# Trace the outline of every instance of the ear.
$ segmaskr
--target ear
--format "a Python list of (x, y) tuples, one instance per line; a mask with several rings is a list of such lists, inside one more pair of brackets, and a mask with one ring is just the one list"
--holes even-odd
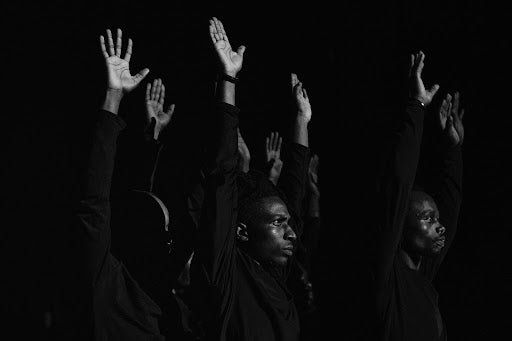
[(237, 240), (245, 242), (249, 240), (248, 235), (247, 229), (247, 225), (243, 223), (239, 222), (237, 226), (236, 234)]

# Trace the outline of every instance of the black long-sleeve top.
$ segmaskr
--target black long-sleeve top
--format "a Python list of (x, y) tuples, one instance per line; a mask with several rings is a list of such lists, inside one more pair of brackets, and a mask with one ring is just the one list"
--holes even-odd
[(83, 270), (81, 280), (82, 292), (90, 302), (84, 318), (89, 321), (93, 340), (163, 340), (158, 328), (158, 319), (161, 314), (161, 310), (139, 286), (129, 273), (126, 267), (111, 254), (110, 205), (110, 192), (117, 137), (125, 125), (122, 119), (106, 110), (98, 112), (98, 118), (94, 130), (87, 168), (84, 174), (85, 185), (76, 213), (78, 233), (80, 237), (80, 255), (83, 262), (81, 265)]
[(442, 164), (435, 178), (437, 184), (429, 192), (438, 206), (441, 222), (446, 228), (446, 238), (445, 247), (441, 254), (431, 259), (424, 258), (418, 271), (409, 268), (399, 256), (401, 238), (408, 207), (409, 197), (415, 178), (419, 157), (423, 127), (424, 109), (415, 101), (409, 101), (400, 119), (393, 146), (388, 158), (388, 168), (383, 172), (384, 176), (380, 179), (378, 201), (379, 209), (378, 244), (374, 274), (376, 282), (377, 304), (381, 340), (430, 340), (446, 340), (446, 332), (438, 307), (438, 294), (431, 283), (455, 235), (461, 199), (462, 163), (460, 148), (446, 149), (442, 155)]
[[(238, 171), (237, 154), (237, 144), (238, 108), (224, 103), (219, 103), (215, 109), (216, 120), (220, 125), (216, 127), (218, 136), (212, 142), (205, 182), (205, 194), (199, 234), (199, 243), (192, 267), (192, 283), (196, 288), (201, 288), (204, 311), (202, 315), (207, 317), (207, 331), (208, 339), (221, 340), (297, 340), (299, 335), (299, 324), (298, 315), (291, 294), (287, 289), (282, 275), (286, 270), (262, 266), (236, 245), (237, 201), (238, 196), (236, 179)], [(286, 176), (284, 182), (294, 189), (287, 193), (287, 201), (292, 208), (298, 200), (299, 206), (304, 185), (308, 152), (307, 148), (298, 144), (292, 144), (290, 156), (295, 160), (289, 163), (294, 166), (288, 171), (294, 175)]]

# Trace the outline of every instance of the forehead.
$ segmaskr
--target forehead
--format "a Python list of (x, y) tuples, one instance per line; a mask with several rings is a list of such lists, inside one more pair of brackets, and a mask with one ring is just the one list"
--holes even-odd
[(268, 215), (284, 215), (288, 216), (289, 214), (286, 204), (284, 203), (282, 199), (276, 196), (271, 196), (273, 197), (266, 197), (262, 199), (261, 204), (261, 208), (263, 212), (264, 213)]
[(430, 212), (432, 211), (438, 213), (438, 209), (436, 204), (432, 198), (428, 197), (424, 197), (416, 200), (413, 200), (411, 207), (415, 213)]

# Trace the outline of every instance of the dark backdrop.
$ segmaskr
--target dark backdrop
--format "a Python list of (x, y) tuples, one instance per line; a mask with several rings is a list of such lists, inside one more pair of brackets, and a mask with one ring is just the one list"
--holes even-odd
[[(241, 129), (253, 156), (254, 166), (261, 165), (265, 135), (272, 130), (286, 131), (290, 71), (298, 73), (311, 98), (314, 116), (310, 129), (312, 151), (320, 155), (323, 227), (320, 253), (315, 258), (314, 282), (319, 292), (322, 326), (319, 335), (333, 332), (354, 337), (364, 334), (366, 312), (359, 303), (365, 293), (361, 242), (358, 231), (372, 215), (373, 208), (366, 204), (361, 193), (372, 180), (372, 160), (380, 142), (367, 133), (400, 106), (408, 54), (421, 49), (427, 54), (423, 80), (430, 86), (434, 81), (441, 85), (439, 96), (459, 89), (466, 112), (464, 199), (457, 237), (436, 282), (443, 314), (451, 340), (489, 339), (501, 333), (510, 316), (509, 214), (510, 204), (509, 154), (511, 150), (509, 109), (510, 87), (507, 83), (511, 40), (505, 33), (509, 26), (504, 11), (488, 3), (395, 1), (380, 4), (349, 2), (332, 5), (293, 3), (277, 7), (278, 2), (221, 2), (207, 5), (188, 1), (93, 1), (43, 5), (18, 2), (3, 10), (2, 49), (5, 111), (1, 114), (1, 131), (7, 139), (4, 162), (4, 219), (1, 230), (3, 272), (2, 307), (5, 321), (19, 335), (12, 340), (36, 339), (44, 333), (44, 312), (52, 310), (52, 293), (58, 273), (66, 270), (61, 265), (78, 167), (81, 141), (86, 135), (87, 119), (101, 103), (104, 68), (97, 37), (107, 28), (122, 28), (125, 36), (135, 40), (131, 71), (149, 67), (148, 81), (161, 76), (168, 88), (167, 99), (176, 102), (177, 108), (168, 154), (189, 163), (207, 131), (205, 108), (211, 96), (215, 72), (208, 30), (208, 18), (215, 16), (222, 20), (233, 45), (245, 44), (247, 48), (237, 99), (241, 110)], [(132, 129), (144, 105), (144, 85), (130, 95), (123, 108)]]

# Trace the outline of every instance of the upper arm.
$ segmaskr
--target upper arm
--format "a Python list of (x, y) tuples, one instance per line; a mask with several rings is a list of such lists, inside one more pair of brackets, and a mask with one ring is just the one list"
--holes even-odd
[(218, 130), (208, 152), (210, 166), (207, 170), (204, 186), (204, 198), (199, 227), (199, 235), (198, 256), (210, 284), (216, 286), (230, 279), (230, 273), (234, 266), (234, 259), (236, 246), (235, 234), (236, 222), (237, 188), (236, 184), (237, 170), (237, 132), (238, 120), (237, 115), (238, 111), (236, 107), (221, 103), (217, 108), (215, 113), (219, 122)]
[(377, 232), (377, 252), (375, 256), (376, 276), (379, 284), (385, 283), (388, 279), (401, 241), (403, 228), (408, 206), (410, 192), (414, 182), (419, 158), (421, 141), (423, 130), (423, 109), (417, 103), (410, 101), (402, 115), (394, 132), (392, 144), (386, 158), (387, 162), (379, 179), (376, 199), (374, 203), (376, 215)]

